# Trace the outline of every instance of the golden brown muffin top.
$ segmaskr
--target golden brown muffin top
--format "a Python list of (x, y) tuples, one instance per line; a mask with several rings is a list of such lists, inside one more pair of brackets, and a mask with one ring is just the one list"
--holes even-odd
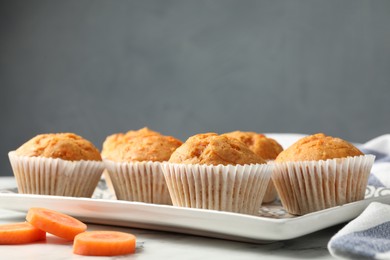
[(264, 160), (253, 152), (243, 143), (234, 138), (214, 133), (204, 133), (202, 134), (198, 134), (191, 137), (171, 155), (169, 162), (173, 163), (194, 164), (219, 165), (220, 164), (225, 165), (250, 164), (265, 163)]
[(153, 131), (146, 127), (145, 127), (138, 130), (131, 130), (125, 133), (119, 133), (113, 134), (107, 137), (103, 143), (102, 151), (101, 154), (103, 158), (112, 157), (112, 155), (109, 155), (116, 152), (115, 150), (118, 145), (125, 143), (130, 139), (139, 136), (141, 136), (161, 135), (160, 133)]
[(342, 158), (352, 156), (359, 156), (364, 154), (358, 149), (350, 143), (344, 140), (325, 135), (321, 133), (307, 136), (299, 140), (278, 155), (276, 159), (277, 162), (295, 161), (313, 161), (324, 160), (338, 158)]
[(253, 152), (261, 157), (266, 160), (274, 160), (283, 149), (283, 148), (278, 142), (271, 138), (267, 137), (263, 134), (252, 132), (233, 131), (228, 133), (222, 134), (224, 135), (235, 138), (246, 144)]
[(130, 131), (125, 134), (116, 134), (109, 136), (103, 144), (102, 156), (106, 159), (119, 162), (144, 161), (167, 161), (170, 157), (173, 151), (183, 143), (174, 137), (161, 135), (160, 133), (144, 128), (136, 131)]
[(101, 156), (99, 150), (89, 141), (75, 134), (71, 133), (50, 133), (48, 134), (41, 134), (36, 136), (25, 143), (21, 146), (15, 151), (16, 155), (22, 156), (55, 158), (59, 158), (64, 160), (73, 161), (85, 160), (102, 161)]
[(145, 127), (138, 130), (131, 130), (126, 133), (125, 132), (125, 137), (130, 138), (130, 137), (141, 136), (159, 135), (161, 135), (161, 133), (148, 129), (150, 128)]

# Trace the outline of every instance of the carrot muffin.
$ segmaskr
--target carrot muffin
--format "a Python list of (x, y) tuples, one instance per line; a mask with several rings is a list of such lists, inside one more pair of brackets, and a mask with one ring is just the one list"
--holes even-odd
[(264, 160), (253, 152), (243, 143), (234, 138), (213, 133), (206, 133), (192, 136), (181, 146), (174, 151), (168, 163), (163, 163), (163, 168), (164, 174), (173, 203), (176, 206), (217, 210), (235, 212), (247, 214), (257, 214), (272, 172)]
[(169, 160), (171, 154), (183, 143), (175, 138), (170, 136), (156, 135), (151, 135), (149, 136), (139, 136), (127, 139), (126, 139), (121, 143), (116, 146), (114, 150), (110, 153), (106, 154), (105, 158), (113, 161), (120, 162), (130, 162), (135, 161), (139, 162), (146, 161), (156, 161), (160, 162)]
[(97, 185), (102, 173), (104, 166), (99, 150), (89, 141), (73, 133), (50, 133), (48, 134), (41, 134), (36, 136), (25, 143), (16, 150), (9, 153), (10, 162), (17, 182), (19, 193), (50, 195), (70, 196), (81, 197), (91, 197)]
[(224, 135), (235, 138), (246, 144), (253, 152), (261, 157), (266, 160), (274, 160), (279, 154), (284, 149), (278, 142), (271, 138), (266, 137), (264, 134), (254, 132), (250, 132), (234, 131), (233, 132), (225, 133)]
[[(271, 138), (269, 138), (262, 134), (254, 132), (232, 131), (234, 132), (225, 133), (224, 135), (235, 138), (246, 144), (253, 152), (268, 161), (272, 161), (277, 157), (279, 153), (283, 151), (283, 147), (275, 140)], [(273, 181), (271, 180), (268, 186), (265, 194), (263, 200), (264, 203), (269, 203), (273, 201), (277, 198), (277, 192), (273, 184)]]
[(207, 133), (203, 134), (198, 134), (191, 137), (171, 155), (169, 162), (174, 163), (190, 164), (223, 165), (228, 165), (266, 163), (262, 158), (254, 153), (244, 144), (234, 138), (230, 138), (227, 136), (219, 135), (215, 133)]
[(320, 133), (314, 135), (308, 136), (301, 139), (279, 154), (275, 161), (276, 165), (273, 175), (274, 183), (283, 205), (288, 212), (292, 214), (300, 215), (344, 204), (363, 199), (370, 171), (375, 158), (373, 155), (365, 155), (358, 149), (347, 141), (329, 136)]
[(113, 157), (116, 157), (112, 154), (115, 153), (116, 148), (119, 144), (126, 143), (126, 141), (134, 137), (139, 136), (141, 136), (161, 135), (160, 133), (153, 131), (146, 127), (143, 128), (138, 130), (131, 130), (126, 133), (119, 133), (113, 134), (107, 137), (103, 144), (102, 150), (101, 154), (104, 159), (108, 156)]
[(117, 134), (109, 136), (104, 143), (102, 154), (107, 170), (107, 178), (111, 184), (117, 198), (121, 200), (137, 201), (160, 204), (172, 204), (164, 177), (161, 171), (161, 162), (168, 160), (174, 150), (183, 143), (179, 140), (170, 136), (165, 136), (157, 132), (152, 131), (146, 128), (135, 131), (130, 131), (125, 134)]

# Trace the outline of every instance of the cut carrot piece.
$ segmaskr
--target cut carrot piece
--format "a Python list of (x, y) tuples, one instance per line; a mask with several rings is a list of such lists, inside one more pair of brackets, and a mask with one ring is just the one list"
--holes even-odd
[(135, 252), (136, 242), (136, 237), (133, 235), (128, 233), (113, 231), (90, 231), (79, 234), (75, 237), (73, 247), (73, 253), (81, 255), (92, 256), (113, 256), (127, 254)]
[(29, 243), (45, 239), (47, 233), (33, 226), (27, 222), (19, 222), (21, 223), (1, 224), (0, 227), (0, 244), (8, 244), (6, 245), (15, 244), (22, 244)]
[(73, 240), (76, 235), (85, 231), (87, 227), (84, 223), (70, 216), (53, 210), (42, 208), (30, 208), (27, 214), (26, 218), (29, 223), (38, 228), (49, 233), (62, 238), (69, 240)]

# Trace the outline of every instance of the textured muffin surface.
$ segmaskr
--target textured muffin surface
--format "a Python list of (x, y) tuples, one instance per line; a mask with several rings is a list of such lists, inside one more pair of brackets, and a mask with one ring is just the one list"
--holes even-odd
[(145, 136), (161, 135), (160, 133), (149, 129), (149, 128), (145, 127), (144, 128), (137, 130), (131, 130), (125, 133), (119, 133), (113, 134), (107, 137), (103, 143), (102, 151), (101, 154), (103, 158), (113, 158), (117, 152), (116, 150), (118, 146), (119, 146), (129, 141), (129, 139), (136, 137), (142, 136), (147, 137)]
[(157, 135), (161, 135), (161, 133), (154, 131), (146, 127), (145, 127), (138, 130), (131, 130), (126, 133), (125, 132), (125, 137), (129, 138), (139, 136), (146, 136)]
[(263, 159), (250, 150), (245, 144), (234, 138), (214, 133), (205, 133), (203, 134), (198, 134), (191, 137), (171, 155), (169, 162), (174, 163), (192, 164), (223, 165), (252, 164), (265, 163)]
[(85, 160), (102, 161), (101, 156), (99, 150), (89, 141), (75, 134), (71, 133), (51, 133), (49, 134), (41, 134), (36, 136), (25, 143), (16, 150), (14, 154), (21, 156), (40, 157), (55, 158), (59, 158), (64, 160), (73, 161)]
[(360, 150), (350, 143), (342, 139), (324, 135), (325, 134), (320, 133), (308, 136), (301, 139), (279, 154), (276, 160), (277, 162), (298, 161), (314, 161), (348, 157), (359, 156), (364, 154)]
[(234, 132), (225, 133), (224, 135), (235, 138), (246, 144), (253, 152), (261, 157), (266, 160), (274, 160), (283, 149), (281, 145), (278, 142), (271, 138), (266, 137), (265, 135), (253, 132), (232, 131)]
[(115, 134), (108, 137), (103, 144), (102, 154), (103, 158), (118, 162), (145, 161), (167, 161), (170, 157), (173, 151), (183, 143), (179, 140), (170, 136), (165, 136), (157, 132), (150, 130), (147, 128), (143, 128), (136, 131), (130, 131), (124, 134)]

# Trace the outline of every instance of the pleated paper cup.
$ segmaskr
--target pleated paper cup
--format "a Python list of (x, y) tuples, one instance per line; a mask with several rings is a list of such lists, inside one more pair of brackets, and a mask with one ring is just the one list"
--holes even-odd
[(16, 180), (19, 193), (26, 194), (52, 195), (78, 197), (91, 197), (101, 177), (104, 167), (103, 162), (95, 161), (69, 161), (55, 158), (20, 156), (16, 155), (14, 151), (8, 153), (13, 172)]
[(112, 186), (112, 187), (118, 200), (134, 201), (157, 204), (161, 204), (172, 205), (171, 199), (169, 193), (161, 168), (161, 162), (154, 162), (150, 161), (144, 162), (116, 162), (108, 160), (104, 160)]
[(269, 203), (274, 202), (277, 198), (277, 191), (273, 183), (272, 178), (271, 179), (268, 185), (263, 199), (263, 203)]
[(215, 166), (211, 165), (201, 165), (195, 164), (191, 165), (185, 164), (163, 163), (163, 170), (164, 174), (172, 200), (174, 206), (214, 210), (225, 211), (254, 215), (258, 214), (264, 195), (272, 173), (270, 165), (264, 164), (240, 165), (235, 166), (231, 165), (226, 166), (222, 165)]
[[(268, 185), (263, 199), (263, 203), (269, 203), (274, 202), (277, 198), (277, 191), (274, 185), (271, 176), (271, 180), (270, 180)], [(268, 160), (267, 163), (273, 165), (273, 160)]]
[(320, 210), (337, 206), (364, 199), (365, 192), (371, 169), (375, 159), (374, 155), (361, 155), (363, 156), (348, 157), (317, 161), (287, 162), (279, 163), (275, 163), (272, 177), (279, 196), (283, 206), (290, 214), (301, 215)]

